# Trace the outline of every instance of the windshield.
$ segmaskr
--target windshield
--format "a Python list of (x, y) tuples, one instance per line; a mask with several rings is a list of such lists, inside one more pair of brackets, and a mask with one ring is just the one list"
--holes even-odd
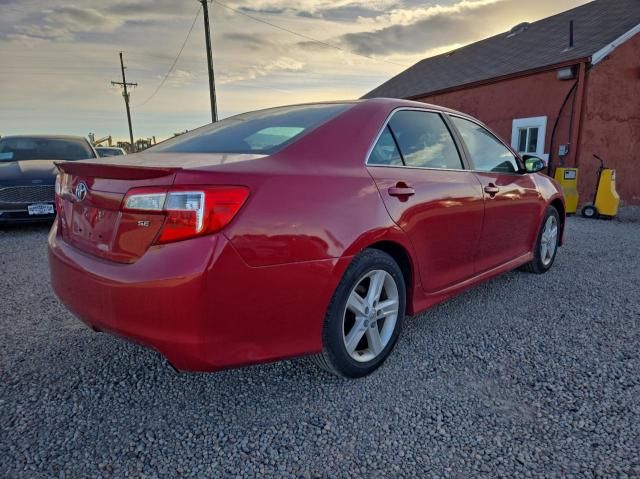
[(15, 137), (0, 139), (0, 162), (34, 160), (81, 160), (95, 157), (94, 153), (87, 142), (81, 139), (55, 138), (21, 137)]
[(349, 104), (315, 104), (275, 108), (242, 114), (210, 124), (162, 143), (148, 151), (161, 152), (204, 153), (250, 153), (271, 154), (296, 140), (304, 134), (346, 110)]

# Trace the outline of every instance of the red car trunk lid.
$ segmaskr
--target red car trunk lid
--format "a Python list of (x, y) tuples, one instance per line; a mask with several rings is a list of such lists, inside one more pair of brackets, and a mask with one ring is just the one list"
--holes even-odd
[(132, 188), (144, 186), (171, 186), (179, 168), (159, 168), (67, 162), (57, 164), (61, 174), (59, 226), (64, 241), (85, 252), (114, 262), (131, 263), (141, 257), (153, 242), (165, 221), (165, 217), (162, 213), (136, 214), (121, 211), (121, 205), (127, 191)]

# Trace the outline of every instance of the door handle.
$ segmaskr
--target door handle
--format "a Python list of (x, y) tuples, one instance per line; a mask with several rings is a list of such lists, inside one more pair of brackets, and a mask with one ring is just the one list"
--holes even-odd
[(388, 189), (389, 196), (400, 197), (406, 197), (411, 196), (415, 194), (415, 189), (404, 183), (400, 182), (395, 186)]
[(495, 184), (491, 183), (488, 183), (484, 188), (485, 193), (489, 194), (492, 197), (496, 195), (500, 190)]

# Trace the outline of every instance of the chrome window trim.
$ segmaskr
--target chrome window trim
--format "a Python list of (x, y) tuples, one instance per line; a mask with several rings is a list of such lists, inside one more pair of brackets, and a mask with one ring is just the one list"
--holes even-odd
[[(438, 168), (401, 165), (385, 165), (369, 164), (369, 160), (375, 146), (385, 130), (394, 114), (400, 111), (417, 111), (433, 113), (440, 115), (447, 115), (450, 117), (455, 117), (469, 121), (479, 126), (487, 131), (501, 144), (507, 148), (514, 156), (518, 164), (520, 164), (518, 155), (514, 154), (512, 149), (508, 146), (482, 123), (474, 118), (458, 113), (451, 113), (447, 111), (429, 108), (407, 107), (399, 107), (392, 110), (387, 117), (385, 121), (368, 150), (365, 161), (365, 167), (378, 168), (401, 168), (423, 170), (460, 172), (467, 172), (485, 174), (497, 174), (521, 176), (527, 172), (496, 172), (464, 168), (460, 169)], [(455, 143), (455, 139), (452, 134), (452, 138)], [(460, 160), (464, 162), (462, 156)], [(462, 146), (466, 147), (466, 143)]]
[[(368, 150), (365, 161), (365, 167), (380, 167), (403, 168), (424, 170), (468, 172), (473, 170), (463, 168), (459, 169), (423, 167), (402, 165), (383, 165), (369, 164), (369, 160), (374, 148), (388, 125), (391, 119), (397, 112), (404, 111), (417, 111), (429, 113), (434, 113), (440, 116), (448, 113), (441, 110), (425, 108), (411, 107), (398, 107), (390, 112), (385, 121)], [(459, 150), (455, 138), (451, 132), (449, 132), (458, 152), (462, 164), (464, 164), (464, 159), (462, 154)], [(449, 127), (444, 119), (441, 119), (448, 131)]]
[(366, 164), (365, 166), (373, 168), (373, 167), (378, 168), (398, 168), (409, 169), (426, 170), (439, 171), (462, 172), (473, 172), (473, 170), (467, 169), (454, 169), (444, 168), (422, 167), (415, 166), (395, 165), (381, 165), (371, 164), (373, 165)]

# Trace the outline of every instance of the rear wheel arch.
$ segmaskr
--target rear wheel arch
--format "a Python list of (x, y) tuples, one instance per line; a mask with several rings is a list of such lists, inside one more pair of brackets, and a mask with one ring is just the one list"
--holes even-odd
[(413, 264), (412, 259), (407, 249), (402, 245), (396, 242), (387, 240), (385, 241), (380, 241), (370, 245), (365, 249), (375, 249), (383, 252), (391, 256), (398, 265), (402, 272), (406, 290), (406, 304), (407, 314), (413, 314), (412, 302), (414, 287), (414, 281), (416, 269)]
[[(367, 247), (354, 256), (333, 295), (324, 318), (322, 330), (322, 351), (311, 357), (318, 366), (336, 375), (351, 378), (361, 377), (371, 373), (381, 365), (392, 351), (399, 336), (406, 309), (406, 287), (404, 283), (404, 274), (396, 260), (389, 254), (380, 249)], [(371, 290), (373, 278), (377, 278), (375, 289)], [(377, 335), (371, 332), (375, 327)], [(384, 283), (379, 279), (384, 276)]]

